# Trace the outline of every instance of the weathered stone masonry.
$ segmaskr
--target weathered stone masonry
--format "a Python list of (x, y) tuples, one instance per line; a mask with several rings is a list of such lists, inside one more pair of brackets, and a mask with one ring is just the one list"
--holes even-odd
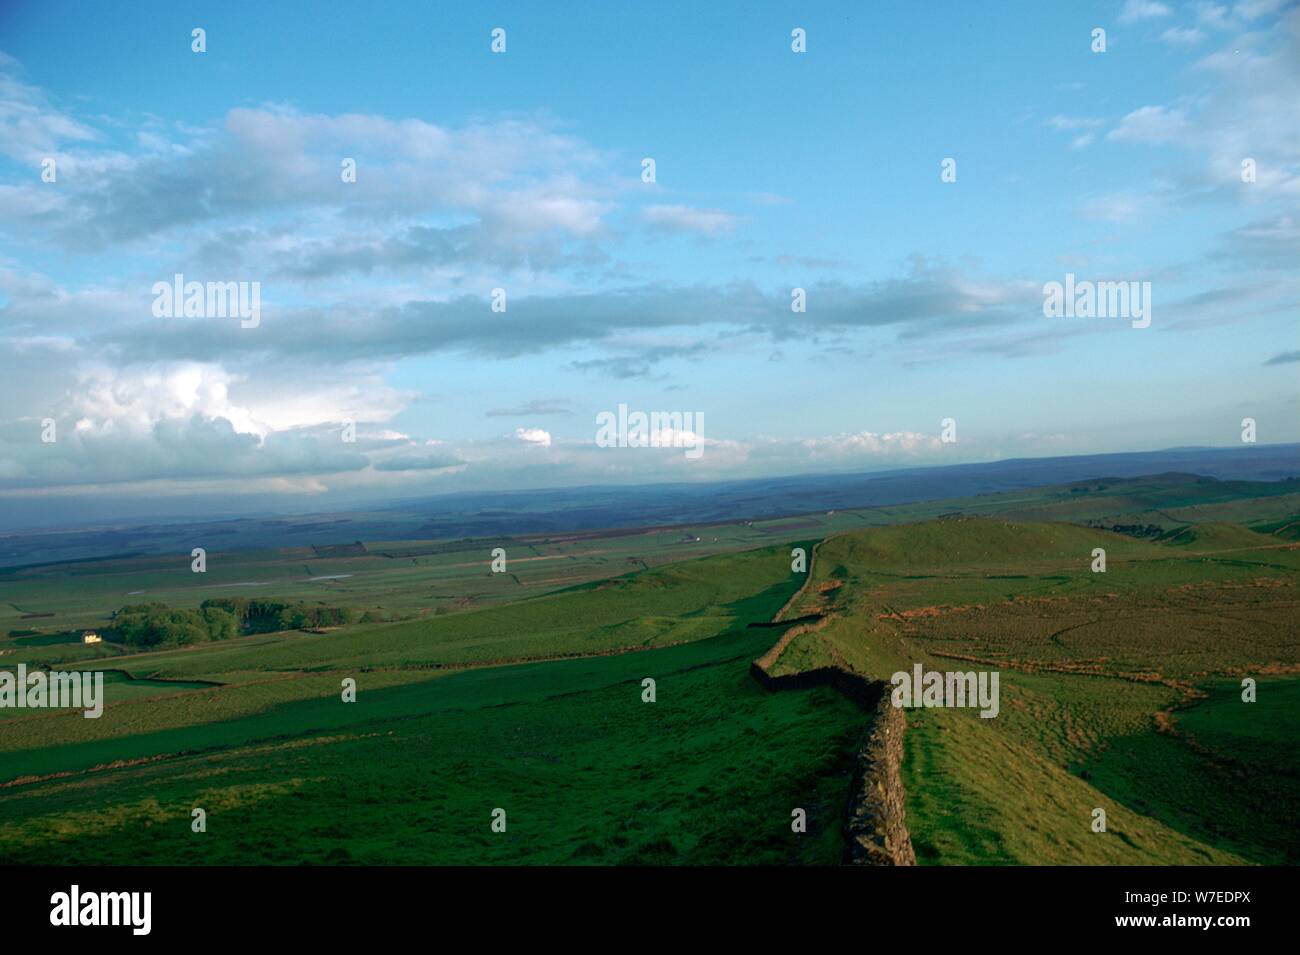
[[(765, 654), (750, 665), (751, 677), (770, 691), (832, 686), (872, 715), (856, 755), (853, 779), (844, 823), (847, 843), (844, 863), (862, 865), (916, 865), (916, 858), (905, 821), (905, 792), (900, 778), (906, 720), (902, 710), (891, 705), (888, 683), (871, 679), (834, 665), (775, 677), (768, 671), (796, 635), (818, 629), (825, 620), (810, 624), (801, 616)], [(810, 565), (806, 582), (778, 613), (774, 622), (780, 621), (806, 589), (813, 577)]]
[(768, 690), (801, 689), (830, 685), (873, 715), (863, 742), (858, 749), (845, 821), (847, 845), (844, 861), (849, 864), (878, 865), (916, 865), (916, 860), (905, 821), (904, 789), (901, 780), (905, 718), (901, 709), (891, 705), (887, 682), (875, 681), (837, 667), (826, 667), (773, 677), (756, 660), (750, 667), (751, 676)]

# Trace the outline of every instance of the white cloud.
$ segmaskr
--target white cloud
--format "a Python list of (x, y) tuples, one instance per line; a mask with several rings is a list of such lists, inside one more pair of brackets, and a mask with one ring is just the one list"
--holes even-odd
[(722, 210), (697, 208), (684, 205), (653, 205), (646, 208), (643, 213), (644, 220), (653, 227), (676, 232), (694, 232), (709, 235), (714, 235), (729, 231), (735, 226), (738, 217)]
[(1234, 5), (1232, 12), (1235, 17), (1245, 20), (1255, 20), (1278, 12), (1287, 4), (1288, 0), (1243, 0)]
[[(352, 371), (351, 375), (336, 375), (331, 382), (313, 381), (314, 374), (295, 374), (282, 368), (274, 378), (230, 373), (218, 363), (170, 362), (114, 367), (92, 364), (82, 368), (68, 405), (72, 413), (98, 431), (147, 433), (161, 422), (171, 419), (225, 419), (237, 433), (256, 436), (260, 441), (272, 433), (337, 424), (346, 421), (385, 421), (405, 406), (407, 400), (372, 373)], [(233, 398), (231, 391), (243, 391), (242, 399)]]
[[(1186, 196), (1202, 199), (1213, 196), (1240, 203), (1263, 203), (1300, 199), (1300, 139), (1293, 133), (1300, 125), (1300, 44), (1300, 6), (1294, 5), (1275, 23), (1262, 22), (1266, 15), (1283, 10), (1283, 4), (1263, 3), (1235, 6), (1230, 13), (1224, 7), (1204, 3), (1197, 9), (1201, 24), (1218, 29), (1243, 31), (1222, 40), (1222, 46), (1194, 63), (1194, 76), (1202, 90), (1175, 103), (1146, 105), (1127, 113), (1105, 138), (1110, 142), (1170, 146), (1188, 151), (1195, 158), (1174, 172), (1174, 185)], [(1256, 180), (1243, 188), (1242, 166), (1245, 159), (1255, 160)], [(1166, 34), (1190, 40), (1191, 36), (1175, 27)], [(1103, 218), (1125, 217), (1106, 214)]]
[(1152, 143), (1173, 143), (1185, 139), (1191, 127), (1184, 112), (1180, 109), (1156, 105), (1151, 105), (1139, 108), (1125, 115), (1116, 127), (1106, 134), (1108, 140), (1119, 142)]
[(1201, 24), (1215, 28), (1226, 28), (1229, 10), (1223, 5), (1207, 2), (1200, 2), (1197, 6), (1197, 19)]
[(147, 433), (158, 423), (168, 419), (188, 419), (197, 416), (208, 419), (224, 418), (239, 432), (264, 437), (271, 429), (255, 420), (247, 408), (235, 404), (230, 400), (229, 387), (234, 379), (219, 366), (196, 363), (178, 363), (170, 365), (117, 369), (106, 366), (89, 367), (80, 372), (77, 390), (71, 395), (70, 408), (79, 421), (80, 431)]
[(1118, 18), (1121, 23), (1130, 23), (1166, 17), (1172, 14), (1170, 7), (1163, 3), (1152, 0), (1126, 0)]
[(1205, 36), (1204, 32), (1197, 28), (1191, 27), (1172, 27), (1165, 30), (1161, 35), (1161, 39), (1168, 43), (1178, 45), (1193, 45), (1202, 41)]
[(48, 156), (60, 156), (62, 147), (67, 144), (85, 142), (97, 138), (94, 130), (54, 107), (42, 91), (20, 80), (18, 62), (0, 51), (0, 154), (35, 165)]
[(1157, 203), (1155, 196), (1137, 193), (1113, 193), (1089, 197), (1081, 201), (1078, 205), (1079, 214), (1086, 219), (1111, 222), (1127, 222), (1151, 213)]
[[(257, 217), (311, 212), (311, 221), (297, 223), (294, 238), (316, 238), (317, 242), (344, 241), (366, 222), (408, 223), (439, 216), (434, 228), (463, 227), (452, 235), (462, 252), (484, 261), (533, 237), (587, 238), (598, 234), (616, 191), (606, 157), (582, 140), (558, 132), (542, 120), (505, 119), (449, 128), (421, 120), (354, 114), (308, 114), (283, 106), (231, 108), (219, 126), (192, 131), (157, 123), (120, 134), (138, 149), (130, 155), (103, 148), (104, 137), (89, 124), (53, 109), (42, 92), (20, 81), (15, 60), (0, 58), (0, 152), (33, 164), (50, 154), (59, 161), (59, 202), (52, 201), (50, 187), (34, 179), (5, 187), (0, 196), (0, 223), (9, 221), (26, 232), (53, 236), (72, 249), (95, 249), (165, 235), (187, 238), (186, 231), (200, 226), (207, 237), (218, 223), (238, 224), (245, 241), (225, 244), (231, 249), (253, 246), (248, 258), (266, 268), (254, 241), (267, 234), (268, 224)], [(340, 180), (341, 157), (356, 159), (357, 179), (344, 187)]]
[(1095, 130), (1104, 124), (1104, 120), (1095, 117), (1077, 116), (1070, 116), (1062, 114), (1056, 114), (1045, 121), (1044, 125), (1061, 132), (1073, 133), (1069, 146), (1072, 150), (1082, 149), (1092, 144), (1095, 139)]
[(888, 433), (862, 431), (850, 434), (804, 439), (801, 443), (812, 458), (848, 458), (864, 456), (911, 456), (926, 452), (939, 452), (942, 448), (942, 443), (938, 437), (917, 432), (904, 431)]
[(1069, 116), (1061, 114), (1056, 114), (1049, 118), (1044, 124), (1059, 131), (1071, 131), (1085, 129), (1094, 129), (1104, 124), (1104, 120), (1094, 117)]
[(545, 429), (517, 427), (514, 433), (516, 438), (525, 444), (549, 448), (552, 443), (552, 435)]

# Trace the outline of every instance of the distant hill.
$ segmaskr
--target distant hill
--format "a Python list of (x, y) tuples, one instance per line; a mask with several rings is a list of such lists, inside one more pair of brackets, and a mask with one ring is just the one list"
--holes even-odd
[[(1060, 523), (1022, 523), (985, 518), (960, 518), (874, 528), (841, 536), (825, 552), (849, 563), (901, 571), (940, 568), (986, 571), (1030, 562), (1063, 561), (1086, 565), (1092, 549), (1098, 546), (1131, 555), (1155, 555), (1160, 552), (1154, 545), (1142, 544), (1101, 530)], [(1269, 540), (1259, 535), (1252, 535), (1267, 544)]]
[(1161, 539), (1162, 543), (1195, 551), (1246, 549), (1270, 546), (1283, 542), (1275, 538), (1235, 524), (1219, 523), (1207, 523), (1188, 526), (1171, 533)]
[[(511, 537), (687, 524), (716, 524), (831, 511), (881, 509), (879, 524), (937, 516), (939, 512), (900, 515), (901, 507), (949, 501), (966, 513), (997, 513), (1018, 519), (1113, 523), (1141, 516), (1162, 534), (1189, 523), (1230, 520), (1251, 523), (1300, 516), (1300, 506), (1223, 512), (1225, 502), (1300, 494), (1300, 444), (1222, 449), (1174, 449), (1166, 451), (1014, 460), (879, 472), (812, 475), (709, 483), (612, 486), (465, 493), (396, 501), (372, 509), (290, 516), (279, 514), (195, 520), (173, 520), (36, 531), (13, 531), (0, 537), (0, 568), (126, 552), (153, 554), (194, 546), (193, 541), (218, 542), (222, 550), (341, 545), (368, 542)], [(1181, 508), (1176, 514), (1147, 512)]]

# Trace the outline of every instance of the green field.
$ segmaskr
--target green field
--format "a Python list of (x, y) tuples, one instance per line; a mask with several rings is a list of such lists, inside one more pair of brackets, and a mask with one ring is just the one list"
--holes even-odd
[[(1169, 535), (1218, 521), (1242, 532), (1253, 528), (1280, 545), (1300, 534), (1300, 482), (1222, 482), (1183, 474), (1108, 480), (903, 505), (836, 510), (763, 520), (468, 540), (342, 540), (338, 546), (270, 546), (260, 549), (219, 550), (223, 533), (243, 541), (248, 535), (213, 531), (209, 551), (206, 574), (192, 573), (190, 550), (196, 539), (159, 531), (174, 553), (0, 567), (0, 658), (59, 662), (115, 654), (113, 646), (82, 647), (76, 640), (81, 630), (107, 627), (112, 612), (127, 604), (157, 601), (179, 608), (196, 607), (205, 599), (238, 596), (345, 605), (382, 612), (394, 620), (412, 620), (502, 604), (662, 565), (805, 539), (821, 539), (852, 530), (925, 521), (955, 515), (1110, 526), (1152, 525)], [(319, 528), (319, 523), (279, 521), (248, 539), (291, 542), (298, 527)], [(500, 546), (508, 553), (507, 573), (491, 573), (491, 551)], [(33, 653), (31, 640), (60, 640), (60, 652)], [(340, 534), (376, 526), (360, 520), (340, 524)]]
[[(775, 664), (775, 672), (792, 672), (837, 661), (883, 680), (920, 662), (928, 670), (997, 670), (1001, 675), (1002, 713), (987, 721), (959, 709), (910, 710), (904, 780), (908, 795), (908, 821), (919, 861), (941, 863), (1297, 863), (1300, 855), (1293, 819), (1300, 797), (1295, 770), (1298, 755), (1300, 666), (1300, 550), (1251, 531), (1218, 527), (1153, 544), (1082, 526), (971, 519), (950, 519), (842, 535), (820, 546), (812, 583), (790, 613), (822, 613), (824, 625), (795, 637)], [(1241, 702), (1241, 677), (1259, 680), (1259, 703)], [(1107, 572), (1091, 572), (1091, 554), (1097, 546), (1107, 550)], [(1108, 832), (1091, 832), (1091, 812), (1106, 809)]]
[[(110, 708), (98, 721), (65, 712), (12, 717), (0, 742), (0, 852), (7, 861), (36, 862), (54, 843), (99, 862), (404, 862), (835, 863), (842, 852), (840, 828), (853, 750), (863, 730), (863, 713), (828, 689), (770, 695), (748, 677), (748, 663), (771, 643), (774, 631), (746, 626), (770, 618), (800, 583), (779, 550), (705, 559), (507, 607), (320, 636), (275, 635), (164, 653), (121, 656), (113, 665), (172, 680), (191, 672), (229, 677), (222, 687), (188, 685), (144, 697), (126, 680), (109, 684)], [(504, 643), (514, 654), (546, 656), (603, 652), (577, 659), (443, 671), (429, 668), (499, 654)], [(339, 687), (344, 676), (358, 680), (357, 703), (342, 703)], [(808, 812), (808, 832), (796, 837), (789, 824), (795, 807)], [(209, 812), (208, 833), (190, 832), (193, 807)], [(507, 811), (506, 833), (490, 831), (490, 813), (497, 806)], [(642, 702), (644, 678), (656, 680), (657, 701)], [(631, 645), (644, 652), (607, 653)]]
[[(133, 735), (124, 747), (117, 739), (68, 747), (57, 762), (30, 751), (7, 752), (4, 765), (34, 770), (86, 766), (75, 774), (3, 789), (0, 845), (8, 862), (43, 862), (54, 844), (86, 863), (563, 863), (835, 863), (841, 850), (839, 824), (847, 794), (846, 767), (861, 727), (861, 713), (830, 690), (768, 695), (746, 675), (756, 644), (755, 634), (741, 632), (641, 654), (477, 670), (373, 689), (363, 677), (356, 704), (342, 704), (336, 695), (273, 704), (243, 719)], [(788, 825), (795, 806), (808, 811), (809, 833), (796, 837)], [(210, 816), (206, 834), (190, 832), (191, 807), (204, 807)], [(641, 679), (657, 680), (657, 702), (642, 703)], [(506, 833), (490, 831), (491, 812), (506, 809)], [(134, 764), (115, 768), (108, 761), (124, 758)]]
[[(513, 556), (508, 574), (491, 574), (486, 542), (390, 542), (323, 558), (278, 550), (210, 555), (207, 576), (155, 556), (34, 566), (0, 572), (7, 635), (0, 639), (0, 665), (105, 667), (108, 704), (100, 720), (65, 711), (0, 710), (0, 860), (31, 864), (65, 853), (89, 863), (712, 863), (833, 864), (841, 860), (854, 754), (870, 717), (830, 688), (767, 692), (747, 672), (791, 624), (769, 625), (778, 612), (798, 625), (769, 670), (776, 675), (835, 664), (882, 680), (919, 662), (928, 669), (995, 670), (1001, 674), (1001, 713), (985, 721), (969, 710), (909, 710), (903, 767), (908, 825), (920, 864), (1295, 864), (1300, 856), (1293, 818), (1300, 805), (1300, 547), (1293, 539), (1298, 503), (1288, 486), (1163, 477), (751, 523), (499, 542)], [(278, 631), (140, 653), (111, 641), (112, 610), (143, 599), (189, 608), (212, 596), (270, 597), (381, 610), (394, 622), (354, 624), (326, 632)], [(817, 544), (809, 576), (790, 571), (790, 548)], [(111, 634), (104, 645), (77, 642), (84, 626)], [(1241, 679), (1258, 680), (1258, 703), (1241, 702)], [(791, 832), (791, 810), (807, 811), (808, 832)], [(191, 832), (193, 808), (207, 811), (207, 832)], [(644, 678), (656, 680), (656, 702), (641, 701)], [(1106, 572), (1091, 571), (1094, 549), (1106, 550)], [(490, 829), (495, 808), (506, 810), (506, 832)], [(342, 702), (341, 685), (356, 680), (357, 702)], [(1090, 828), (1097, 808), (1107, 815), (1106, 833)]]

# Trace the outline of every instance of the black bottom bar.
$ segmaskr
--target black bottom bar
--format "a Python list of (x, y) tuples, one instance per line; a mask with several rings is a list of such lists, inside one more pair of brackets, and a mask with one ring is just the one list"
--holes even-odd
[[(494, 941), (507, 937), (568, 940), (669, 939), (700, 928), (764, 940), (847, 928), (867, 941), (873, 937), (924, 945), (925, 941), (1058, 937), (1131, 936), (1148, 939), (1201, 937), (1229, 944), (1282, 931), (1295, 922), (1295, 868), (824, 868), (820, 869), (584, 868), (50, 868), (0, 868), (7, 939), (78, 932), (80, 938), (216, 942), (249, 938), (333, 942), (382, 930), (383, 934), (458, 927)], [(124, 898), (109, 900), (104, 909), (120, 908), (117, 926), (53, 925), (50, 916), (71, 922), (72, 886), (77, 885), (78, 919), (97, 917), (102, 893), (149, 892), (148, 935), (135, 935), (130, 922), (143, 923), (143, 908), (128, 909)]]

